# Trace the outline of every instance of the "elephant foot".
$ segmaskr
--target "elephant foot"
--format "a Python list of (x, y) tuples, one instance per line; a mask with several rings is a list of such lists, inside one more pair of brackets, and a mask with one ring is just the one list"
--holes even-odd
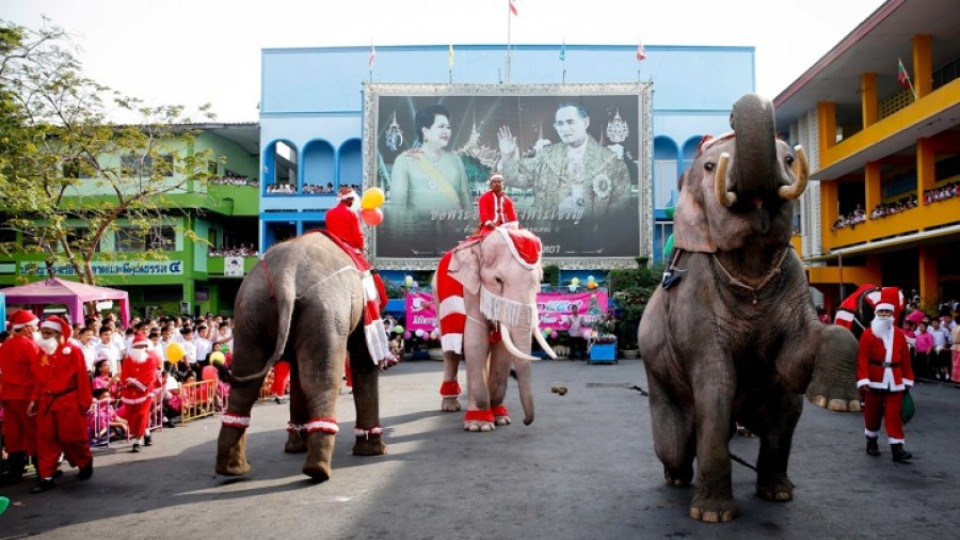
[(496, 416), (495, 419), (495, 425), (498, 426), (504, 426), (509, 425), (511, 424), (511, 420), (509, 416), (504, 415), (502, 416)]
[(382, 441), (380, 435), (370, 435), (368, 436), (357, 436), (352, 451), (353, 455), (360, 456), (370, 456), (383, 455), (387, 453), (387, 447)]
[(793, 499), (793, 485), (786, 474), (777, 474), (766, 477), (759, 477), (756, 486), (756, 494), (764, 500), (780, 502), (789, 501)]
[(671, 469), (665, 466), (664, 467), (664, 475), (667, 484), (673, 486), (680, 487), (688, 485), (691, 483), (693, 476), (693, 469), (691, 465), (681, 469)]
[(308, 449), (307, 440), (303, 432), (299, 430), (288, 431), (288, 439), (284, 446), (284, 453), (305, 453)]
[(234, 477), (247, 475), (252, 468), (246, 459), (245, 452), (245, 433), (242, 431), (238, 433), (234, 432), (235, 428), (223, 427), (218, 442), (218, 448), (217, 461), (215, 469), (215, 474)]
[(444, 412), (457, 412), (461, 410), (461, 405), (458, 398), (453, 397), (449, 398), (442, 398), (441, 410)]
[(495, 426), (493, 422), (479, 421), (464, 421), (464, 430), (471, 432), (491, 432), (495, 430)]
[(308, 450), (302, 472), (313, 480), (318, 483), (323, 482), (329, 479), (331, 475), (331, 464), (335, 440), (335, 434), (318, 431), (307, 434), (307, 446)]
[(691, 518), (695, 520), (711, 523), (729, 522), (733, 520), (737, 513), (737, 506), (732, 498), (716, 497), (710, 498), (697, 495), (691, 504), (689, 513)]
[(835, 412), (861, 412), (861, 407), (859, 399), (855, 399), (849, 400), (845, 398), (829, 398), (823, 395), (818, 394), (816, 395), (808, 395), (808, 400), (816, 406)]

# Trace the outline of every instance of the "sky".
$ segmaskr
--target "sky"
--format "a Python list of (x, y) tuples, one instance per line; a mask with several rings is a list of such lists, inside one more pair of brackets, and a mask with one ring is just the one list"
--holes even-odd
[[(69, 33), (89, 78), (153, 105), (184, 105), (191, 109), (210, 102), (219, 122), (258, 122), (261, 50), (267, 48), (350, 46), (506, 44), (509, 0), (271, 0), (263, 3), (246, 0), (1, 0), (0, 19), (31, 28), (40, 28), (45, 16)], [(515, 0), (520, 15), (511, 20), (510, 41), (515, 44), (572, 44), (656, 45), (751, 46), (755, 48), (756, 92), (773, 99), (884, 2), (880, 0)]]

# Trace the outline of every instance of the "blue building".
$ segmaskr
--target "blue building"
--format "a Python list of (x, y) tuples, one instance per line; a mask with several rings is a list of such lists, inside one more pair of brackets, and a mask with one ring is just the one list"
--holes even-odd
[[(323, 225), (325, 212), (336, 204), (336, 189), (343, 185), (374, 185), (371, 178), (364, 178), (364, 83), (499, 85), (572, 85), (649, 82), (652, 89), (652, 143), (641, 157), (652, 197), (652, 219), (640, 226), (649, 228), (653, 255), (658, 260), (672, 228), (664, 209), (676, 204), (677, 179), (693, 157), (703, 135), (729, 132), (729, 113), (733, 102), (745, 93), (754, 91), (755, 77), (754, 49), (750, 47), (648, 46), (646, 60), (637, 61), (635, 45), (565, 45), (564, 61), (560, 61), (560, 45), (512, 45), (508, 82), (506, 45), (453, 45), (454, 56), (448, 46), (377, 46), (374, 60), (369, 47), (265, 49), (262, 54), (262, 86), (260, 110), (260, 142), (261, 154), (260, 252), (277, 242)], [(587, 260), (576, 268), (589, 269)]]

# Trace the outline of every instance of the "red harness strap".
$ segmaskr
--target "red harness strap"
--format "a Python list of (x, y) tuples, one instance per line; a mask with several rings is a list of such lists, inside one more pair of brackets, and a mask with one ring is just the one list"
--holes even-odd
[(261, 265), (264, 271), (268, 286), (271, 298), (275, 298), (275, 293), (274, 284), (270, 273), (265, 259), (261, 259)]

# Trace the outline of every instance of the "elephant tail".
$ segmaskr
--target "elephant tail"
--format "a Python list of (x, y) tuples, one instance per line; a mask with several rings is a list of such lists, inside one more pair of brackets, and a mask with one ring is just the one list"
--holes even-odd
[(281, 358), (288, 342), (295, 305), (295, 299), (292, 295), (288, 297), (278, 291), (275, 297), (279, 319), (277, 329), (277, 337), (274, 352), (261, 370), (252, 374), (243, 376), (236, 376), (224, 365), (218, 363), (217, 368), (221, 380), (236, 386), (243, 386), (248, 384), (252, 381), (258, 381), (263, 379)]

